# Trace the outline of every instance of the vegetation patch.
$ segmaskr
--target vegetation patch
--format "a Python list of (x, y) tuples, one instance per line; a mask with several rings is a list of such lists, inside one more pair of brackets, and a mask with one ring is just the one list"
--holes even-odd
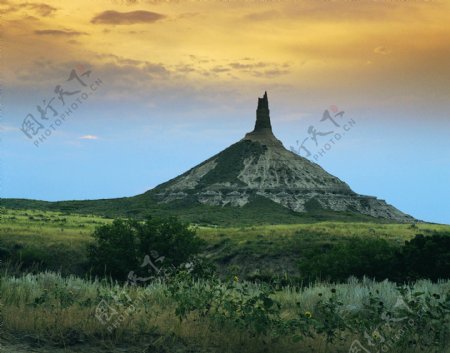
[(203, 177), (196, 188), (202, 188), (207, 185), (211, 185), (220, 182), (220, 183), (227, 182), (240, 185), (246, 185), (238, 179), (238, 175), (244, 167), (244, 161), (246, 158), (253, 157), (256, 161), (268, 148), (259, 143), (248, 140), (244, 140), (230, 146), (215, 157), (216, 166), (206, 174)]

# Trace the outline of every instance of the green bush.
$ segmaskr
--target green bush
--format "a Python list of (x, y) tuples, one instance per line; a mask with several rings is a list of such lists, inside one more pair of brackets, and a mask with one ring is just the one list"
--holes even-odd
[(313, 280), (318, 278), (336, 281), (344, 281), (350, 276), (354, 276), (360, 278), (366, 276), (382, 280), (388, 277), (391, 271), (390, 267), (396, 248), (385, 240), (379, 239), (374, 239), (352, 238), (348, 242), (336, 245), (328, 246), (318, 253), (316, 248), (314, 253), (309, 253), (300, 263), (300, 268), (301, 276), (305, 279)]
[(425, 236), (420, 234), (410, 241), (405, 243), (404, 247), (397, 254), (396, 258), (398, 271), (404, 276), (399, 276), (401, 280), (414, 280), (422, 278), (427, 278), (435, 281), (439, 279), (443, 279), (450, 278), (450, 233), (436, 233), (431, 236)]
[(311, 280), (322, 279), (336, 281), (343, 281), (352, 276), (359, 278), (366, 276), (378, 280), (389, 279), (398, 282), (406, 282), (421, 279), (429, 279), (435, 281), (439, 279), (450, 279), (450, 233), (435, 233), (429, 236), (418, 235), (410, 241), (405, 242), (404, 246), (396, 247), (382, 239), (375, 239), (353, 238), (344, 243), (323, 247), (322, 252), (311, 252), (302, 259), (299, 265), (301, 275), (304, 280)]
[(196, 314), (202, 319), (208, 318), (222, 329), (225, 325), (234, 326), (244, 330), (254, 336), (267, 334), (279, 323), (281, 305), (270, 297), (274, 294), (273, 289), (266, 285), (261, 285), (255, 290), (248, 282), (240, 283), (237, 276), (230, 282), (222, 282), (216, 277), (212, 277), (207, 280), (195, 280), (187, 271), (180, 271), (168, 281), (167, 293), (176, 303), (175, 315), (182, 321), (187, 319), (189, 315)]
[(91, 267), (95, 274), (108, 276), (120, 280), (126, 280), (131, 270), (140, 278), (145, 278), (164, 273), (163, 269), (175, 267), (192, 260), (194, 256), (198, 254), (203, 244), (202, 240), (197, 237), (195, 230), (175, 218), (159, 219), (149, 217), (143, 222), (132, 220), (116, 220), (111, 224), (98, 227), (93, 234), (94, 242), (88, 249), (88, 255)]

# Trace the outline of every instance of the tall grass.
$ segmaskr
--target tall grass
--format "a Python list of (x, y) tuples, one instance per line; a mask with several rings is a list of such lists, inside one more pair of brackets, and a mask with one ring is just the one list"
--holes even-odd
[[(93, 345), (126, 343), (135, 346), (147, 347), (151, 351), (164, 348), (167, 352), (177, 349), (200, 352), (318, 352), (348, 352), (351, 344), (351, 338), (360, 338), (364, 335), (349, 336), (343, 341), (337, 341), (332, 345), (326, 344), (324, 336), (319, 335), (296, 342), (290, 337), (280, 337), (276, 339), (264, 336), (256, 337), (231, 325), (218, 326), (212, 323), (208, 317), (202, 317), (193, 312), (186, 320), (181, 322), (175, 314), (176, 304), (167, 293), (167, 284), (162, 281), (155, 281), (144, 287), (121, 285), (113, 281), (93, 279), (85, 280), (72, 276), (63, 277), (58, 273), (46, 272), (33, 275), (12, 276), (5, 270), (0, 278), (0, 296), (3, 307), (4, 329), (17, 337), (31, 337), (42, 345), (56, 344), (67, 347), (87, 342)], [(362, 280), (350, 279), (346, 284), (318, 283), (304, 287), (283, 287), (271, 296), (281, 304), (281, 317), (288, 318), (293, 316), (295, 311), (312, 312), (320, 300), (328, 300), (332, 295), (331, 289), (336, 290), (337, 300), (343, 303), (339, 310), (343, 316), (363, 310), (371, 293), (376, 293), (386, 304), (387, 310), (391, 310), (399, 298), (399, 292), (395, 284), (387, 281), (377, 283), (367, 279)], [(103, 299), (119, 311), (133, 304), (134, 310), (126, 316), (111, 330), (111, 323), (102, 324), (96, 316), (96, 308)], [(450, 281), (435, 283), (423, 280), (413, 284), (408, 289), (409, 293), (422, 292), (438, 295), (444, 299), (450, 291)], [(406, 349), (389, 350), (389, 352), (420, 352), (412, 345)], [(192, 281), (191, 288), (203, 290), (205, 284), (200, 281)], [(256, 293), (260, 285), (248, 283), (250, 290)], [(125, 303), (122, 308), (119, 303), (122, 299)]]

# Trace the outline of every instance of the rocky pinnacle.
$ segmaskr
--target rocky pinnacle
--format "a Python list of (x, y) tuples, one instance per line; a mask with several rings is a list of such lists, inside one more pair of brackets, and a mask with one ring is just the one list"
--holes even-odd
[(267, 92), (265, 92), (263, 98), (258, 98), (258, 104), (256, 112), (256, 121), (254, 131), (258, 131), (266, 129), (268, 129), (272, 130), (270, 119), (270, 109), (269, 111)]
[(245, 135), (244, 140), (250, 140), (259, 142), (265, 145), (269, 145), (282, 147), (282, 143), (273, 135), (272, 128), (270, 118), (270, 113), (267, 92), (265, 92), (263, 97), (258, 99), (258, 104), (256, 112), (256, 120), (255, 127), (253, 131)]
[(263, 198), (297, 213), (314, 214), (324, 217), (359, 215), (370, 216), (376, 219), (385, 219), (408, 223), (414, 219), (376, 197), (357, 194), (343, 181), (327, 172), (317, 164), (286, 149), (274, 135), (272, 129), (267, 92), (265, 92), (263, 97), (258, 99), (255, 128), (244, 136), (244, 138), (181, 175), (155, 188), (152, 192), (159, 203), (169, 204), (173, 202), (183, 202), (187, 205), (199, 205), (241, 207), (259, 202)]

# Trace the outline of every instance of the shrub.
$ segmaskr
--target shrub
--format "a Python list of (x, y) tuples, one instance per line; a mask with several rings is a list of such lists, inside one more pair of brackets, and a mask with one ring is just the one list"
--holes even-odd
[(397, 279), (410, 280), (414, 280), (422, 278), (428, 278), (434, 281), (441, 279), (445, 279), (450, 277), (450, 233), (435, 233), (431, 236), (425, 236), (420, 234), (410, 241), (406, 242), (403, 248), (397, 254), (396, 259), (397, 260), (399, 272), (404, 275)]
[(360, 278), (366, 276), (382, 280), (391, 276), (390, 267), (396, 248), (383, 239), (372, 239), (352, 238), (348, 242), (324, 248), (322, 252), (310, 253), (300, 263), (300, 269), (302, 277), (306, 279), (313, 280), (319, 278), (340, 281), (346, 280), (348, 277), (353, 276)]
[(323, 279), (335, 281), (343, 281), (352, 276), (359, 278), (366, 276), (379, 280), (389, 279), (398, 282), (407, 282), (425, 278), (435, 281), (439, 279), (450, 279), (450, 233), (435, 233), (430, 236), (417, 235), (410, 241), (405, 242), (404, 246), (398, 248), (382, 239), (372, 239), (354, 238), (343, 244), (324, 247), (322, 252), (308, 253), (299, 265), (302, 277), (307, 280)]
[(148, 217), (143, 223), (133, 220), (115, 220), (112, 224), (99, 226), (93, 234), (94, 242), (88, 249), (88, 255), (91, 267), (95, 274), (110, 276), (115, 279), (126, 280), (127, 274), (133, 271), (138, 276), (148, 277), (149, 273), (153, 275), (160, 273), (163, 268), (176, 267), (191, 260), (200, 251), (203, 241), (197, 237), (195, 230), (175, 218), (159, 219)]
[(227, 283), (221, 281), (216, 277), (212, 277), (207, 280), (196, 281), (187, 271), (180, 271), (168, 282), (167, 293), (176, 303), (175, 315), (182, 321), (188, 319), (189, 315), (196, 314), (201, 318), (208, 318), (222, 329), (226, 325), (234, 326), (244, 330), (254, 336), (268, 334), (270, 330), (279, 324), (281, 305), (270, 297), (274, 294), (273, 289), (266, 285), (261, 285), (257, 288), (251, 287), (249, 283), (240, 283), (236, 276), (233, 281)]

